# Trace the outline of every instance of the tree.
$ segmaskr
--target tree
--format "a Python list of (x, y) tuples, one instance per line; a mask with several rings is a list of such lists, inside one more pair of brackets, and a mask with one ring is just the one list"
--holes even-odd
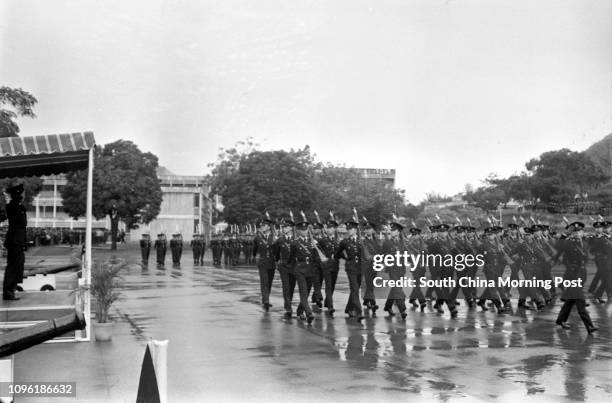
[(328, 211), (333, 210), (340, 219), (347, 219), (352, 216), (352, 207), (356, 208), (361, 219), (364, 215), (372, 223), (380, 223), (390, 218), (393, 213), (400, 214), (406, 211), (413, 215), (419, 214), (412, 209), (405, 210), (404, 191), (395, 189), (383, 181), (366, 180), (358, 169), (315, 162), (314, 156), (308, 146), (298, 150), (254, 151), (255, 146), (250, 140), (228, 150), (222, 150), (216, 163), (209, 165), (213, 167), (210, 177), (211, 194), (221, 194), (225, 208), (218, 218), (232, 224), (242, 224), (255, 221), (268, 211), (273, 218), (288, 217), (291, 210), (298, 219), (299, 210), (303, 210), (307, 215), (309, 220), (314, 220), (313, 210), (320, 212), (321, 220), (326, 220)]
[[(157, 178), (158, 158), (150, 152), (143, 153), (132, 141), (119, 140), (96, 149), (94, 161), (93, 184), (93, 215), (99, 220), (109, 215), (111, 222), (111, 249), (115, 251), (119, 220), (123, 221), (129, 229), (137, 228), (139, 224), (145, 224), (151, 222), (159, 213), (162, 200), (162, 193), (159, 179)], [(87, 171), (75, 171), (67, 174), (67, 184), (62, 190), (63, 205), (67, 213), (73, 218), (77, 218), (85, 214), (86, 202)]]
[[(312, 206), (313, 186), (309, 168), (310, 154), (307, 146), (302, 150), (292, 151), (254, 151), (246, 155), (241, 156), (235, 170), (229, 169), (221, 174), (217, 171), (217, 177), (213, 180), (215, 191), (222, 195), (225, 208), (221, 216), (230, 224), (241, 224), (256, 221), (267, 210), (273, 217), (288, 216), (288, 211), (309, 210)], [(222, 161), (224, 168), (229, 166)]]
[(403, 215), (405, 203), (403, 190), (395, 189), (383, 181), (371, 180), (366, 180), (358, 169), (354, 168), (338, 167), (331, 164), (324, 165), (318, 164), (314, 174), (315, 191), (314, 208), (324, 213), (332, 210), (345, 220), (353, 216), (352, 208), (356, 209), (360, 218), (365, 217), (372, 223), (379, 224), (390, 219), (392, 214)]
[(539, 158), (533, 159), (526, 163), (527, 170), (531, 173), (530, 182), (531, 192), (534, 198), (538, 198), (545, 202), (568, 202), (572, 200), (575, 194), (589, 193), (610, 180), (610, 176), (605, 172), (585, 154), (572, 151), (568, 149), (562, 149), (543, 153)]
[(37, 103), (37, 99), (29, 93), (19, 88), (15, 89), (4, 86), (0, 88), (0, 137), (17, 137), (20, 129), (14, 119), (20, 116), (24, 116), (32, 118), (37, 117), (33, 111), (33, 107)]
[[(36, 98), (27, 92), (19, 88), (14, 89), (4, 86), (0, 88), (0, 138), (18, 136), (19, 128), (14, 119), (20, 116), (26, 116), (32, 118), (36, 117), (33, 108), (37, 102)], [(17, 183), (23, 183), (25, 191), (24, 205), (29, 206), (32, 201), (34, 196), (39, 193), (42, 188), (42, 179), (33, 177), (31, 178), (13, 178), (0, 180), (0, 189), (5, 189), (12, 186)], [(1, 199), (0, 204), (4, 204), (4, 198)]]
[(473, 205), (482, 209), (488, 213), (498, 208), (501, 203), (505, 204), (508, 200), (506, 193), (498, 186), (484, 186), (477, 189), (473, 192), (465, 195), (464, 200)]

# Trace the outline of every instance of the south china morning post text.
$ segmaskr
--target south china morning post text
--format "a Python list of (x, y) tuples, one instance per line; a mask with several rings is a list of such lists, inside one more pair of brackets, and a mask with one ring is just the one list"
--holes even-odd
[(583, 288), (583, 282), (581, 278), (570, 280), (555, 275), (552, 279), (522, 278), (510, 278), (510, 276), (498, 276), (496, 280), (483, 278), (476, 276), (461, 276), (451, 277), (452, 271), (462, 272), (467, 269), (482, 268), (487, 263), (484, 254), (427, 254), (423, 252), (416, 254), (398, 251), (394, 254), (378, 254), (373, 256), (372, 269), (378, 273), (384, 271), (409, 269), (412, 273), (418, 267), (423, 268), (427, 267), (431, 270), (439, 270), (443, 271), (441, 278), (433, 279), (421, 276), (417, 278), (405, 276), (393, 279), (385, 278), (386, 276), (377, 275), (373, 280), (374, 287), (378, 289), (385, 288), (443, 287), (447, 288), (462, 287), (480, 287), (543, 288), (548, 290), (556, 287), (573, 288)]

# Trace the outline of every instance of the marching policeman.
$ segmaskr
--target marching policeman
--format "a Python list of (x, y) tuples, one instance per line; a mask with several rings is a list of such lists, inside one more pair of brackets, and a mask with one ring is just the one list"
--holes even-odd
[(372, 316), (376, 316), (377, 306), (374, 291), (374, 279), (376, 278), (377, 274), (373, 267), (373, 262), (374, 256), (381, 253), (381, 241), (374, 236), (374, 225), (367, 221), (364, 224), (364, 236), (362, 240), (362, 247), (361, 266), (365, 289), (363, 301), (363, 305), (372, 311)]
[(150, 235), (147, 233), (143, 233), (140, 242), (142, 264), (144, 267), (148, 266), (148, 262), (151, 248), (152, 244), (151, 242)]
[[(585, 267), (588, 257), (583, 239), (583, 235), (584, 223), (576, 221), (568, 225), (566, 229), (571, 230), (572, 232), (555, 258), (556, 261), (560, 256), (563, 256), (563, 262), (567, 269), (564, 280), (582, 280), (583, 286), (586, 281), (586, 269)], [(564, 293), (565, 301), (560, 311), (556, 320), (556, 324), (566, 329), (571, 327), (567, 322), (573, 306), (575, 305), (582, 320), (589, 334), (599, 330), (593, 324), (585, 305), (585, 299), (582, 287), (578, 283), (573, 287), (567, 287)]]
[(295, 290), (296, 283), (296, 279), (293, 265), (290, 261), (291, 247), (292, 239), (293, 241), (294, 222), (290, 220), (283, 220), (281, 227), (282, 234), (276, 241), (273, 246), (275, 259), (278, 263), (278, 268), (282, 284), (285, 314), (285, 318), (290, 319), (292, 316), (292, 301)]
[(316, 241), (307, 239), (309, 223), (305, 220), (295, 225), (299, 236), (291, 244), (289, 261), (293, 268), (298, 286), (300, 301), (297, 311), (297, 315), (301, 318), (304, 312), (306, 315), (307, 323), (311, 324), (314, 319), (314, 317), (308, 301), (308, 296), (312, 287), (314, 279), (314, 272), (313, 265), (317, 256), (315, 249)]
[(27, 217), (25, 208), (22, 203), (24, 189), (23, 184), (21, 184), (5, 189), (11, 198), (10, 202), (6, 205), (6, 215), (8, 219), (8, 229), (5, 240), (4, 245), (7, 251), (7, 264), (4, 276), (3, 287), (3, 300), (20, 300), (15, 295), (17, 285), (23, 281), (25, 257), (24, 251), (27, 249), (26, 240)]
[(271, 225), (274, 223), (268, 218), (260, 220), (258, 227), (258, 234), (254, 240), (253, 255), (255, 258), (259, 253), (259, 258), (257, 263), (260, 280), (260, 285), (262, 300), (262, 304), (266, 312), (267, 312), (272, 305), (270, 304), (269, 299), (270, 294), (275, 272), (275, 263), (272, 248), (272, 246), (275, 241), (273, 234), (271, 232)]
[[(388, 312), (389, 316), (393, 316), (393, 305), (395, 304), (399, 309), (402, 319), (407, 318), (405, 300), (405, 294), (403, 288), (394, 286), (390, 290), (384, 307), (384, 311)], [(403, 253), (403, 246), (400, 238), (400, 234), (404, 226), (397, 222), (392, 222), (390, 228), (391, 229), (390, 238), (383, 243), (383, 253), (386, 255), (396, 255), (397, 252)], [(395, 264), (391, 266), (387, 266), (385, 270), (389, 273), (389, 280), (399, 280), (406, 274), (406, 268), (403, 264)]]
[(339, 248), (339, 243), (336, 232), (338, 224), (333, 218), (326, 222), (325, 235), (318, 243), (324, 254), (327, 258), (327, 261), (322, 263), (323, 276), (325, 283), (325, 293), (324, 306), (328, 309), (328, 313), (332, 316), (335, 311), (333, 301), (333, 295), (339, 271), (339, 261), (335, 257), (336, 254)]
[(361, 246), (357, 238), (357, 229), (359, 224), (354, 221), (349, 221), (345, 224), (349, 235), (340, 242), (339, 248), (335, 255), (336, 259), (345, 258), (345, 269), (349, 282), (350, 295), (346, 306), (345, 311), (351, 317), (356, 317), (359, 321), (365, 318), (362, 313), (359, 291), (361, 284)]

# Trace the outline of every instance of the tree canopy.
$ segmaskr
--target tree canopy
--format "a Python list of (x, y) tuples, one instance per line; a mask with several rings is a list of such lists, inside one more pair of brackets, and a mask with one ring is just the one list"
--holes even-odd
[[(124, 222), (128, 228), (137, 228), (139, 224), (151, 222), (159, 213), (162, 200), (162, 193), (160, 183), (157, 177), (158, 158), (150, 152), (143, 152), (131, 141), (119, 140), (96, 149), (94, 161), (93, 184), (93, 214), (98, 220), (107, 216), (111, 216), (111, 227), (112, 249), (115, 249), (118, 224), (120, 220)], [(67, 174), (68, 184), (62, 188), (62, 197), (65, 210), (71, 217), (75, 218), (85, 215), (86, 201), (87, 171), (75, 171)]]
[[(33, 108), (37, 102), (36, 98), (29, 93), (19, 88), (15, 89), (4, 86), (0, 88), (0, 138), (9, 137), (16, 137), (20, 131), (15, 119), (20, 116), (24, 116), (32, 118), (36, 117)], [(35, 177), (29, 178), (12, 178), (0, 180), (0, 191), (17, 183), (23, 183), (25, 191), (23, 204), (27, 206), (31, 204), (33, 197), (39, 193), (42, 188), (42, 179)], [(3, 197), (0, 204), (4, 203)]]
[(253, 222), (264, 215), (267, 210), (273, 218), (288, 217), (291, 210), (297, 218), (301, 209), (306, 213), (309, 220), (315, 220), (313, 210), (319, 211), (321, 220), (326, 220), (328, 211), (332, 209), (341, 219), (347, 219), (352, 216), (352, 209), (356, 208), (360, 217), (365, 216), (370, 222), (379, 223), (391, 217), (392, 213), (418, 215), (413, 205), (411, 210), (405, 205), (403, 191), (397, 190), (381, 181), (365, 180), (358, 169), (325, 164), (315, 161), (315, 157), (308, 146), (297, 150), (258, 151), (252, 141), (240, 142), (237, 147), (222, 151), (217, 162), (212, 165), (212, 172), (209, 178), (211, 185), (211, 194), (218, 194), (222, 196), (225, 209), (215, 218), (234, 224)]
[(34, 96), (20, 88), (11, 88), (4, 86), (0, 88), (0, 137), (13, 137), (18, 136), (19, 131), (19, 127), (15, 121), (16, 117), (23, 116), (33, 118), (37, 117), (32, 109), (38, 101)]

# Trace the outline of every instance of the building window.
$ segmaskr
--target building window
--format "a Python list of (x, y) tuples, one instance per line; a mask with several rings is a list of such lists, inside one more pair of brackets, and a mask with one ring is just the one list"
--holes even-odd
[(194, 194), (194, 207), (197, 208), (199, 207), (200, 201), (200, 195), (198, 194)]

